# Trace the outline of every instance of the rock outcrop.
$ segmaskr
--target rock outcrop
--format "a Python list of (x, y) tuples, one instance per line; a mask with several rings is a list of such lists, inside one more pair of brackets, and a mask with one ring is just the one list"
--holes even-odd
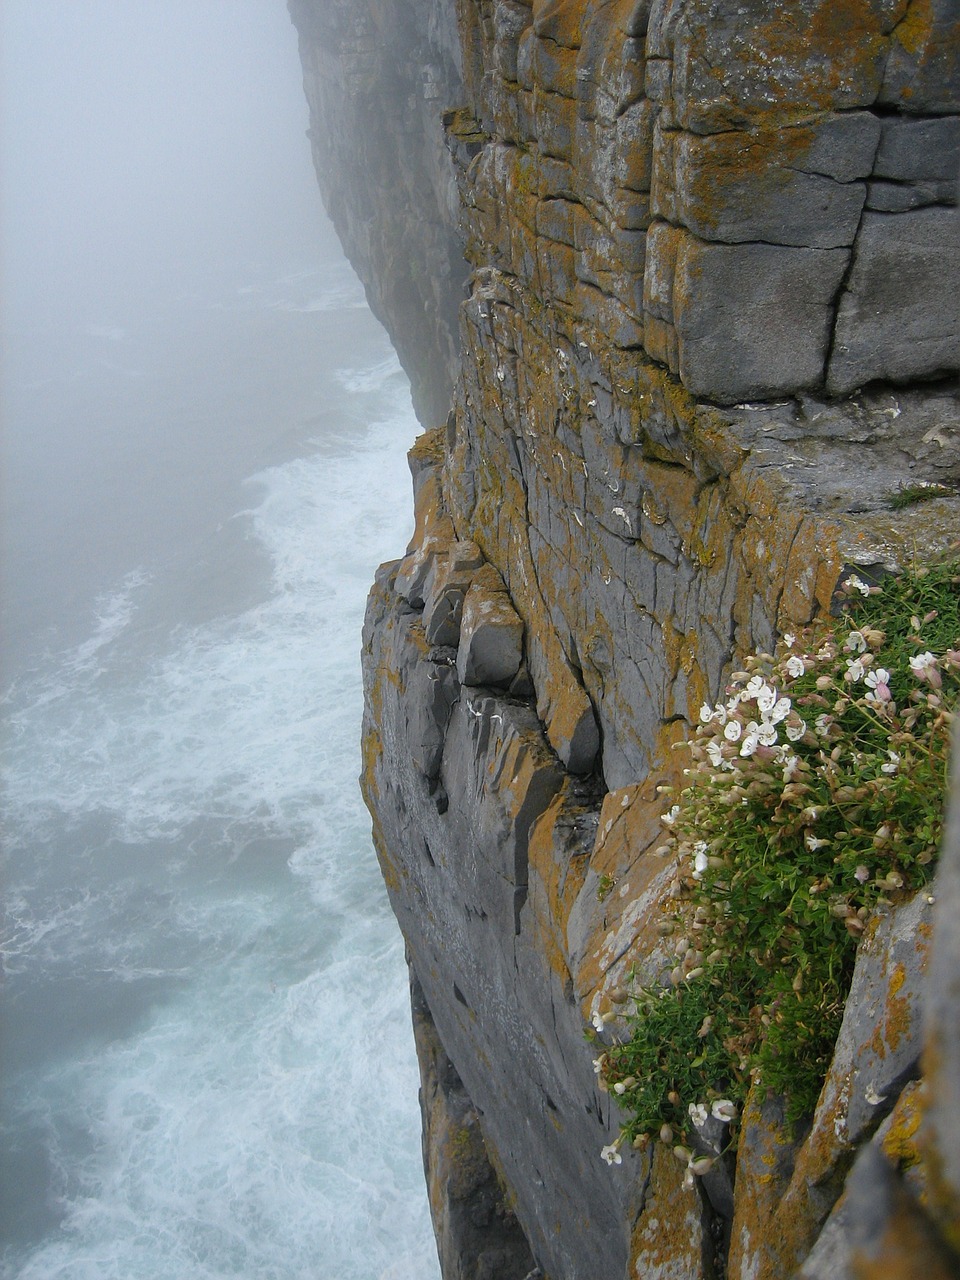
[[(609, 1167), (598, 1158), (622, 1119), (599, 1087), (583, 1028), (635, 965), (655, 975), (665, 959), (656, 910), (673, 868), (650, 852), (660, 841), (658, 786), (676, 780), (675, 745), (739, 659), (827, 610), (845, 566), (873, 573), (942, 551), (960, 535), (960, 212), (960, 10), (955, 0), (533, 0), (290, 0), (300, 35), (317, 170), (334, 223), (410, 373), (425, 432), (411, 453), (417, 528), (406, 555), (377, 574), (364, 633), (364, 787), (386, 882), (409, 949), (422, 1066), (425, 1160), (445, 1277), (523, 1278), (538, 1268), (552, 1280), (911, 1276), (954, 1275), (960, 1246), (959, 803), (935, 891), (890, 910), (863, 944), (833, 1064), (808, 1133), (790, 1137), (778, 1098), (755, 1096), (743, 1118), (736, 1175), (683, 1186), (683, 1170), (661, 1147)], [(889, 500), (905, 484), (938, 484), (935, 499), (894, 511)]]

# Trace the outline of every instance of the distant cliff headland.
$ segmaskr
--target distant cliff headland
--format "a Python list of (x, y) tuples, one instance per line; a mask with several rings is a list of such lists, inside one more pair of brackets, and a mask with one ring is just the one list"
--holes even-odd
[(373, 585), (363, 640), (366, 701), (363, 784), (385, 880), (409, 950), (429, 1193), (445, 1280), (754, 1280), (955, 1276), (960, 1266), (960, 766), (945, 838), (938, 823), (947, 745), (960, 678), (957, 547), (960, 536), (960, 3), (932, 0), (289, 0), (300, 39), (316, 169), (330, 216), (409, 375), (424, 432), (410, 452), (417, 530)]

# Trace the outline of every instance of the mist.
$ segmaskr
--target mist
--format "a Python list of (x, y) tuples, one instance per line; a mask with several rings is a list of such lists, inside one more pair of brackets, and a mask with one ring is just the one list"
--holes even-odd
[[(27, 636), (35, 645), (51, 626), (69, 626), (84, 601), (181, 534), (215, 516), (222, 491), (251, 470), (243, 441), (260, 430), (257, 415), (269, 410), (271, 370), (226, 344), (210, 310), (220, 297), (336, 251), (312, 175), (296, 40), (282, 0), (6, 0), (2, 8), (2, 182), (0, 186), (0, 260), (2, 264), (3, 612), (7, 673)], [(147, 368), (140, 339), (155, 320), (166, 328)], [(230, 394), (250, 411), (218, 423), (213, 409)], [(209, 502), (196, 501), (207, 485)]]
[[(279, 0), (6, 0), (3, 9), (3, 266), (7, 309), (36, 323), (68, 306), (80, 313), (104, 307), (125, 310), (148, 303), (150, 291), (186, 286), (194, 275), (227, 268), (243, 256), (255, 262), (274, 261), (278, 246), (317, 244), (321, 216), (304, 138), (306, 109), (297, 68), (295, 35)], [(264, 7), (280, 10), (281, 21), (264, 23)]]

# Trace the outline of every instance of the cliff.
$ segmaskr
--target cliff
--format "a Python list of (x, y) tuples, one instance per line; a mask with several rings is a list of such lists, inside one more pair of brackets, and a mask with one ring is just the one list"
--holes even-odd
[[(835, 609), (837, 586), (853, 566), (869, 581), (945, 552), (960, 534), (960, 215), (960, 10), (955, 0), (710, 0), (290, 0), (300, 38), (315, 160), (329, 213), (410, 375), (425, 432), (411, 451), (417, 529), (404, 557), (379, 570), (363, 636), (366, 701), (363, 784), (385, 879), (408, 946), (422, 1077), (425, 1168), (445, 1277), (617, 1280), (621, 1277), (950, 1276), (960, 1251), (960, 835), (958, 811), (933, 890), (892, 897), (866, 928), (836, 1049), (814, 1115), (789, 1126), (782, 1098), (757, 1084), (746, 1101), (737, 1146), (692, 1180), (664, 1142), (613, 1149), (625, 1116), (597, 1073), (585, 1031), (595, 1017), (602, 1050), (622, 1032), (617, 1010), (638, 974), (648, 983), (675, 965), (661, 911), (682, 880), (676, 857), (663, 857), (662, 787), (680, 783), (682, 743), (742, 663)], [(890, 501), (921, 486), (926, 502)]]

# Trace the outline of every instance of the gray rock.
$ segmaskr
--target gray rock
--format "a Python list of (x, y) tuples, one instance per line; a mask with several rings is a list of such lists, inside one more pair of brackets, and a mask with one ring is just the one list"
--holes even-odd
[(874, 380), (900, 381), (956, 372), (960, 364), (960, 209), (936, 207), (889, 215), (866, 212), (854, 249), (854, 260), (838, 306), (833, 350), (826, 386), (831, 394), (844, 395)]
[(929, 119), (922, 119), (903, 116), (883, 119), (880, 143), (873, 169), (874, 177), (910, 182), (945, 181), (956, 185), (960, 178), (960, 117), (953, 116)]
[(823, 123), (776, 130), (728, 131), (708, 137), (679, 133), (673, 149), (676, 218), (702, 239), (734, 243), (760, 241), (771, 244), (828, 249), (852, 245), (863, 207), (865, 188), (859, 180), (868, 177), (880, 134), (880, 123), (871, 113), (859, 112), (827, 118)]
[(814, 1128), (830, 1128), (839, 1150), (856, 1146), (874, 1129), (891, 1108), (905, 1082), (918, 1071), (922, 1042), (921, 1003), (929, 953), (931, 895), (922, 890), (909, 902), (886, 913), (872, 935), (866, 936), (859, 946), (852, 983), (834, 1053), (814, 1121)]
[(505, 590), (491, 591), (474, 581), (466, 595), (463, 607), (456, 674), (463, 685), (509, 685), (519, 671), (523, 654), (523, 623), (514, 609)]
[(960, 111), (960, 43), (957, 39), (957, 0), (925, 0), (922, 5), (914, 5), (911, 13), (904, 15), (904, 21), (894, 28), (878, 101), (883, 105), (895, 106), (911, 113), (941, 114)]
[(459, 694), (456, 674), (450, 665), (424, 661), (414, 669), (409, 682), (405, 704), (408, 742), (412, 760), (426, 778), (434, 779), (439, 776), (445, 735), (451, 709)]
[(956, 182), (920, 182), (912, 183), (875, 180), (868, 183), (865, 208), (881, 212), (897, 213), (933, 205), (956, 205)]
[(679, 348), (679, 372), (684, 385), (696, 396), (725, 403), (792, 393), (800, 388), (814, 388), (822, 382), (835, 297), (850, 255), (846, 249), (801, 249), (758, 244), (732, 245), (707, 244), (687, 235), (679, 248), (673, 307)]

